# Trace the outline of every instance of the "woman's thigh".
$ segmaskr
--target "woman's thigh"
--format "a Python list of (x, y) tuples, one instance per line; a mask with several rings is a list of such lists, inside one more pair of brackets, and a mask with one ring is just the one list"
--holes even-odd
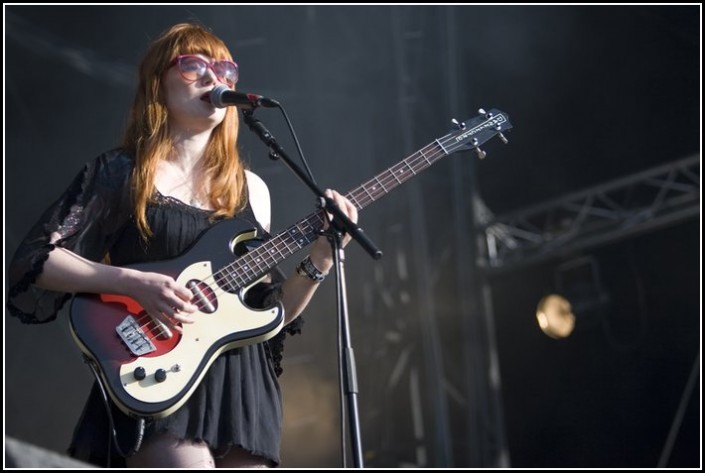
[(203, 442), (195, 442), (187, 440), (180, 440), (168, 434), (156, 435), (145, 442), (136, 454), (126, 459), (127, 466), (131, 468), (211, 468), (215, 467), (213, 456), (207, 444)]
[(215, 461), (217, 468), (268, 468), (273, 466), (271, 461), (265, 458), (257, 456), (241, 448), (231, 447), (225, 455), (216, 457)]

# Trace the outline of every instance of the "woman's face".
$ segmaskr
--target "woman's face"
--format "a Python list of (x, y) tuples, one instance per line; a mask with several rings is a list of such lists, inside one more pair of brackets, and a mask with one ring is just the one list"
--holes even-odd
[[(175, 64), (167, 70), (163, 81), (167, 108), (169, 113), (169, 122), (173, 131), (191, 134), (211, 130), (221, 123), (225, 117), (226, 109), (213, 106), (208, 99), (208, 94), (215, 86), (220, 84), (211, 68), (205, 67), (205, 73), (201, 78), (191, 81), (184, 78), (179, 69), (179, 64)], [(200, 54), (196, 55), (208, 63), (212, 63), (212, 58)]]

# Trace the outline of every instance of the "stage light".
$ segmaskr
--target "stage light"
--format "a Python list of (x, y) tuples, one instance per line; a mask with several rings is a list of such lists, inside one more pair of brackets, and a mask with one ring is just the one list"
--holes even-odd
[(563, 296), (556, 294), (551, 294), (542, 298), (539, 302), (536, 312), (536, 316), (539, 326), (544, 333), (550, 337), (556, 339), (560, 339), (568, 337), (573, 331), (575, 326), (575, 316), (572, 311), (571, 303)]

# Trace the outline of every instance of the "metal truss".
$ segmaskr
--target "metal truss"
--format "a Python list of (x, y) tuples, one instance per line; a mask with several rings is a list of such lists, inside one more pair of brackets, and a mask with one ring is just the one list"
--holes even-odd
[(698, 217), (700, 212), (700, 156), (696, 155), (579, 192), (542, 204), (499, 217), (488, 216), (487, 221), (481, 222), (480, 234), (484, 234), (484, 255), (480, 255), (480, 265), (489, 270), (502, 270), (521, 265), (536, 263), (553, 257), (566, 255), (579, 250), (642, 233), (658, 228), (676, 224), (688, 219)]
[[(410, 187), (408, 191), (409, 203), (415, 210), (410, 217), (412, 244), (417, 250), (416, 259), (416, 297), (420, 315), (420, 341), (423, 348), (423, 367), (428, 381), (425, 391), (429, 408), (427, 413), (417, 408), (415, 419), (427, 414), (434, 422), (428, 432), (420, 426), (416, 433), (416, 466), (425, 467), (430, 462), (435, 466), (445, 467), (452, 466), (452, 436), (448, 408), (448, 400), (443, 388), (444, 382), (443, 344), (439, 334), (437, 301), (426, 269), (430, 266), (429, 244), (427, 231), (428, 225), (422, 196), (418, 187)], [(414, 117), (424, 116), (419, 112), (429, 105), (424, 103), (419, 71), (423, 71), (428, 59), (419, 45), (421, 41), (426, 41), (437, 25), (419, 10), (393, 9), (390, 17), (394, 40), (394, 54), (398, 85), (399, 129), (406, 152), (414, 149)], [(412, 405), (419, 405), (412, 397)]]

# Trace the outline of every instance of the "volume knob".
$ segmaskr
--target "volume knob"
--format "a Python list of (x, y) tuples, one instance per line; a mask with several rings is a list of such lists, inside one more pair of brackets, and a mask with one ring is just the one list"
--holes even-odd
[(146, 375), (146, 370), (142, 367), (138, 367), (134, 370), (133, 375), (136, 380), (141, 380), (145, 379)]
[(160, 383), (166, 380), (167, 376), (167, 372), (163, 369), (157, 369), (155, 373), (155, 380)]

